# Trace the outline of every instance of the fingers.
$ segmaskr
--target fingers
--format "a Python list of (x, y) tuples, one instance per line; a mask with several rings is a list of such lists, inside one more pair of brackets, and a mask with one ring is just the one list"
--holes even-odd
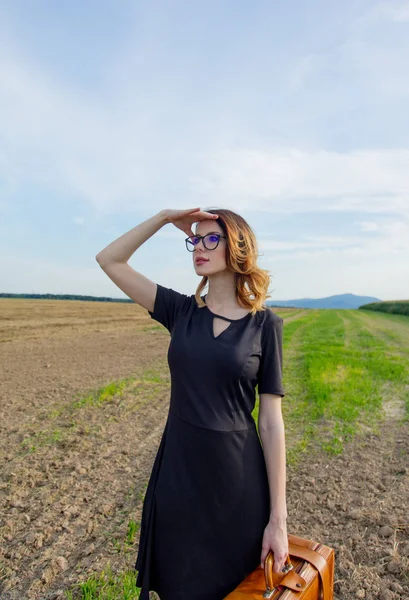
[(196, 207), (198, 208), (185, 209), (187, 210), (181, 211), (185, 214), (193, 214), (201, 219), (217, 219), (219, 215), (215, 215), (206, 211), (202, 211), (200, 207)]
[[(287, 572), (288, 570), (285, 565), (285, 564), (284, 560), (282, 563), (274, 561), (273, 566), (273, 572), (278, 573)], [(264, 561), (261, 561), (260, 565), (263, 570), (264, 568)]]
[[(262, 546), (261, 561), (261, 568), (264, 568), (265, 561), (270, 551), (270, 547), (268, 545), (264, 545)], [(273, 557), (274, 555), (271, 549)]]
[(197, 216), (203, 220), (206, 219), (217, 219), (218, 217), (218, 215), (204, 211), (200, 211), (202, 212), (197, 213)]
[[(288, 572), (287, 558), (288, 554), (279, 553), (273, 553), (274, 560), (273, 561), (273, 568), (272, 570), (276, 573)], [(260, 566), (264, 569), (265, 560), (268, 554), (268, 552), (263, 551), (261, 558)]]
[(289, 569), (287, 563), (286, 565), (287, 554), (278, 554), (275, 558), (273, 567), (273, 571), (279, 573), (284, 572), (288, 572)]

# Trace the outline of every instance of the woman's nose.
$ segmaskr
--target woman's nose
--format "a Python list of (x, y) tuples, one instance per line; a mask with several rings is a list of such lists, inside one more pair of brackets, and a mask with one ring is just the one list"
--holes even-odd
[(203, 238), (201, 238), (196, 245), (195, 249), (198, 249), (199, 245), (200, 243), (201, 245), (203, 250), (207, 250), (206, 249), (203, 242)]

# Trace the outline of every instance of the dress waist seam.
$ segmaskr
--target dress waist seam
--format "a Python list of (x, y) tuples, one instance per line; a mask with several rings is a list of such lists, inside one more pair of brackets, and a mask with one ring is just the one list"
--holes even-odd
[(227, 434), (246, 432), (247, 431), (256, 429), (255, 424), (247, 428), (243, 429), (222, 430), (214, 429), (207, 427), (203, 427), (203, 426), (192, 423), (181, 417), (173, 410), (169, 408), (169, 414), (176, 417), (176, 418), (193, 427), (200, 429), (216, 432), (216, 433)]

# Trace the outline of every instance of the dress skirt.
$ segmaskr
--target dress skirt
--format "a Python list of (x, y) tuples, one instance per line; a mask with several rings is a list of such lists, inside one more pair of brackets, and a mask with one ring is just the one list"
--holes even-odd
[(139, 551), (135, 568), (139, 571), (136, 583), (142, 589), (140, 600), (149, 600), (148, 590), (155, 590), (162, 600), (221, 600), (260, 564), (263, 533), (269, 519), (269, 488), (264, 456), (255, 424), (246, 430), (236, 431), (216, 431), (193, 425), (181, 419), (170, 410), (146, 492), (142, 516)]

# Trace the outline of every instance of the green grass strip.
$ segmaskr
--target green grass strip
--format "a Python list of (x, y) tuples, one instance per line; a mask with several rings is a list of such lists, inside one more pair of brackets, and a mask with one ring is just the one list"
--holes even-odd
[(114, 573), (109, 563), (108, 563), (105, 569), (99, 573), (92, 576), (84, 582), (76, 584), (72, 590), (65, 591), (65, 596), (67, 600), (119, 600), (137, 600), (140, 595), (140, 588), (136, 587), (136, 572), (133, 568), (124, 572)]
[[(376, 429), (377, 423), (383, 416), (382, 405), (388, 387), (398, 391), (403, 390), (406, 414), (409, 414), (409, 376), (408, 363), (398, 335), (387, 331), (381, 336), (369, 332), (356, 312), (351, 310), (328, 310), (313, 311), (284, 325), (284, 367), (283, 378), (286, 395), (283, 400), (283, 414), (286, 426), (287, 461), (294, 464), (312, 444), (334, 455), (342, 452), (344, 442), (357, 433), (362, 425)], [(259, 410), (259, 397), (252, 415), (257, 421)]]

